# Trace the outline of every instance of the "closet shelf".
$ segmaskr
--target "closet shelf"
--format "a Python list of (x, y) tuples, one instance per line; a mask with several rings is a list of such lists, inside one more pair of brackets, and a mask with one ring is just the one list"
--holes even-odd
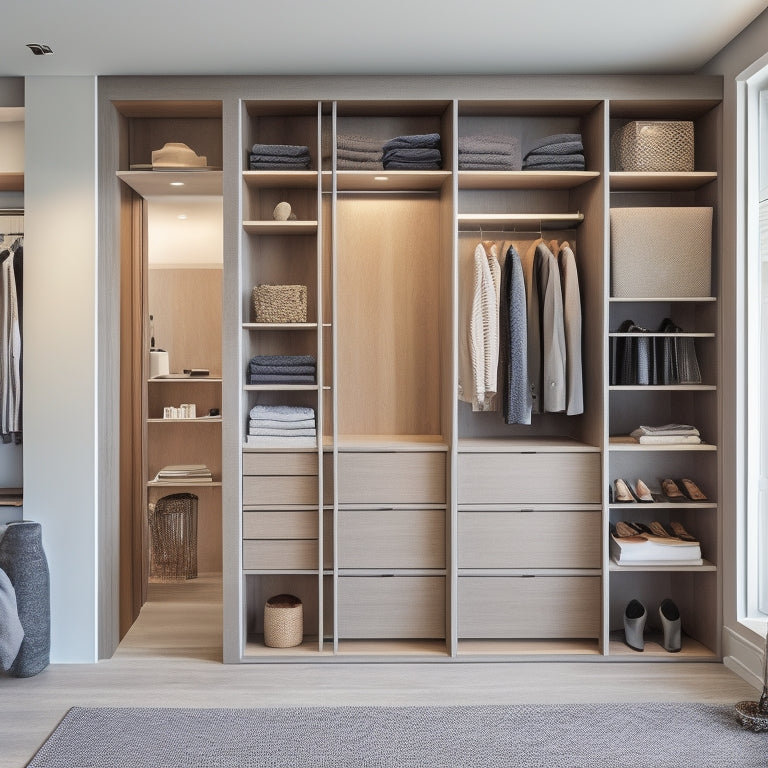
[(599, 452), (601, 448), (564, 437), (542, 437), (500, 438), (493, 437), (483, 438), (459, 438), (457, 447), (458, 453), (537, 453), (554, 452), (558, 453), (567, 452)]
[(2, 172), (0, 175), (0, 191), (20, 192), (24, 190), (24, 172)]
[(202, 416), (204, 417), (188, 418), (180, 418), (176, 419), (172, 418), (148, 418), (146, 423), (171, 423), (175, 424), (182, 423), (188, 424), (195, 423), (193, 424), (209, 423), (222, 423), (222, 417), (220, 416), (212, 417), (214, 416)]
[(461, 170), (457, 172), (459, 189), (491, 189), (495, 190), (514, 189), (573, 189), (600, 176), (599, 172), (593, 171), (500, 171)]
[(673, 385), (613, 385), (609, 386), (609, 391), (714, 391), (718, 388), (714, 385), (700, 384), (677, 384)]
[(716, 302), (718, 298), (711, 296), (707, 297), (629, 297), (609, 297), (609, 303), (697, 303)]
[(243, 179), (247, 186), (254, 188), (299, 188), (310, 189), (317, 186), (318, 172), (310, 170), (298, 171), (258, 170), (243, 171)]
[(147, 482), (147, 487), (188, 487), (192, 488), (211, 487), (222, 487), (222, 481), (208, 481), (200, 482), (184, 481), (182, 480), (177, 482), (169, 481), (156, 481), (152, 480)]
[(660, 451), (681, 451), (685, 452), (692, 451), (699, 451), (712, 452), (717, 451), (717, 446), (708, 443), (692, 444), (676, 443), (678, 444), (641, 444), (634, 438), (630, 436), (611, 436), (609, 439), (609, 449), (615, 451), (645, 451), (649, 452)]
[[(452, 175), (450, 171), (436, 171), (387, 170), (367, 171), (342, 170), (336, 172), (336, 186), (338, 191), (394, 192), (399, 191), (438, 191)], [(323, 172), (323, 184), (325, 188), (332, 178), (330, 172)]]
[(282, 221), (266, 220), (261, 221), (244, 221), (242, 226), (245, 232), (252, 234), (264, 234), (294, 235), (313, 234), (317, 232), (319, 222), (310, 220), (303, 221), (297, 220)]
[(717, 571), (717, 566), (709, 561), (704, 560), (702, 565), (671, 565), (667, 564), (651, 565), (620, 565), (612, 561), (609, 564), (609, 570), (616, 572), (664, 572), (668, 571), (677, 572), (712, 572)]
[(655, 501), (652, 503), (642, 503), (638, 502), (620, 503), (610, 503), (609, 508), (613, 510), (627, 509), (651, 511), (661, 509), (669, 510), (688, 509), (716, 509), (719, 505), (713, 501), (703, 502), (659, 502)]
[(223, 378), (203, 376), (171, 375), (166, 377), (160, 377), (150, 378), (146, 381), (151, 384), (158, 383), (174, 384), (203, 383), (221, 383)]
[(261, 384), (257, 385), (244, 385), (244, 391), (316, 391), (320, 389), (330, 389), (316, 384)]
[(268, 323), (264, 322), (252, 323), (242, 323), (242, 329), (257, 331), (266, 330), (270, 331), (295, 330), (313, 330), (318, 328), (318, 323), (307, 322), (305, 323), (298, 322), (294, 323)]
[(609, 175), (611, 191), (659, 191), (682, 190), (695, 190), (717, 179), (717, 173), (701, 171), (695, 172), (614, 172)]
[(157, 197), (182, 196), (222, 196), (223, 171), (147, 171), (118, 171), (117, 176), (141, 196), (146, 199)]
[(674, 333), (652, 332), (610, 332), (608, 337), (617, 338), (715, 338), (715, 332), (682, 332)]
[(407, 451), (448, 451), (448, 445), (442, 436), (436, 435), (356, 435), (347, 434), (337, 436), (337, 446), (339, 451), (363, 452), (392, 451), (402, 452)]
[(506, 226), (515, 227), (540, 228), (545, 227), (549, 229), (570, 229), (579, 225), (584, 221), (584, 215), (580, 213), (534, 213), (526, 214), (520, 213), (498, 214), (464, 213), (457, 216), (459, 230), (474, 227), (502, 227)]

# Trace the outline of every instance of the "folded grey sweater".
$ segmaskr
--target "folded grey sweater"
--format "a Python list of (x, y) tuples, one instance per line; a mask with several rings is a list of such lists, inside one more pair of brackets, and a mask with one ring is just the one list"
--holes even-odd
[(311, 407), (301, 406), (279, 405), (255, 405), (250, 410), (249, 415), (251, 419), (263, 418), (282, 421), (298, 421), (306, 419), (315, 419), (315, 411)]
[(309, 146), (299, 145), (271, 144), (265, 144), (257, 143), (253, 145), (251, 150), (253, 154), (260, 154), (287, 157), (300, 157), (309, 155)]
[(554, 145), (569, 142), (577, 142), (581, 143), (582, 139), (581, 134), (556, 134), (544, 137), (543, 137), (531, 143), (527, 150), (528, 154), (548, 145)]
[(405, 135), (396, 137), (386, 142), (383, 146), (383, 152), (392, 149), (417, 148), (438, 148), (440, 145), (440, 134), (436, 133), (428, 134)]

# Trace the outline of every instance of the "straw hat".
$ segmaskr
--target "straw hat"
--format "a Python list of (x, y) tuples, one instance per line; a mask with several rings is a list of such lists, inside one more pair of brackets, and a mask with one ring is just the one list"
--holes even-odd
[(199, 156), (189, 147), (183, 143), (166, 143), (161, 149), (152, 151), (152, 166), (156, 169), (186, 168), (205, 167), (208, 159), (204, 156)]

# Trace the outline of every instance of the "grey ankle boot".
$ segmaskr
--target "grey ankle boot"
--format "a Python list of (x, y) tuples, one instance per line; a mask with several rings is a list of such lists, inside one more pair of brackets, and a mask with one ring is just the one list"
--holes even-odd
[(674, 602), (670, 599), (666, 597), (659, 606), (659, 613), (663, 631), (663, 647), (669, 652), (677, 652), (681, 650), (681, 623), (679, 610)]
[(625, 639), (628, 646), (633, 649), (639, 651), (644, 651), (644, 631), (647, 615), (646, 609), (642, 603), (636, 599), (632, 599), (628, 604), (624, 613), (624, 623)]

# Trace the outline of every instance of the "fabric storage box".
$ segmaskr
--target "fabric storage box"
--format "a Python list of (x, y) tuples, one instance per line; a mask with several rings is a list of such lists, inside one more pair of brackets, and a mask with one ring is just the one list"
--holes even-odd
[(303, 323), (307, 321), (307, 287), (303, 285), (283, 285), (261, 284), (252, 289), (252, 305), (251, 309), (252, 321), (258, 323)]
[(613, 170), (635, 172), (692, 172), (694, 168), (694, 129), (692, 121), (634, 121), (626, 124), (614, 132), (611, 138), (611, 151), (613, 163)]
[(612, 208), (610, 212), (611, 296), (616, 298), (693, 297), (709, 297), (711, 293), (711, 252), (713, 209), (709, 207), (641, 207), (637, 208)]

